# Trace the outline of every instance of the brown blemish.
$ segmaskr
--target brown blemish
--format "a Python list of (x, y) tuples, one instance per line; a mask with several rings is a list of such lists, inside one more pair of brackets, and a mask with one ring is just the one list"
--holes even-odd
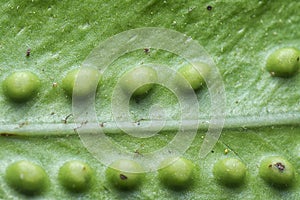
[(30, 57), (31, 51), (31, 49), (29, 47), (26, 52), (26, 57)]
[(123, 174), (120, 174), (120, 179), (122, 180), (126, 180), (127, 178), (128, 177)]
[(104, 127), (104, 122), (102, 122), (98, 125), (102, 128)]
[(277, 162), (277, 163), (273, 165), (281, 172), (283, 172), (285, 168), (285, 164), (284, 166), (281, 162)]
[(144, 48), (144, 53), (146, 54), (150, 53), (150, 48)]
[(0, 133), (0, 136), (8, 137), (13, 136), (18, 136), (16, 134), (8, 133)]

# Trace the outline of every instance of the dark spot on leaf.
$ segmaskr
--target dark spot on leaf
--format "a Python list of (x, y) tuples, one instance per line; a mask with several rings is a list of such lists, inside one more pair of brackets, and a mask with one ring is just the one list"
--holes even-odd
[(17, 136), (15, 134), (9, 133), (0, 133), (0, 136), (4, 136), (6, 137), (13, 136)]
[(286, 166), (281, 163), (282, 162), (277, 162), (274, 166), (281, 172), (284, 171), (285, 167)]
[(104, 122), (102, 122), (98, 125), (101, 127), (104, 127)]
[(298, 62), (300, 58), (298, 57), (297, 56), (297, 60)]
[(148, 54), (149, 52), (150, 54), (150, 48), (144, 48), (144, 53)]
[(212, 150), (211, 153), (214, 153), (214, 150)]
[(127, 178), (128, 177), (123, 174), (120, 174), (120, 179), (122, 180), (126, 180)]
[(26, 57), (29, 57), (31, 52), (31, 49), (29, 47), (26, 52)]
[(207, 10), (210, 11), (212, 10), (212, 6), (208, 5), (210, 6), (207, 6)]

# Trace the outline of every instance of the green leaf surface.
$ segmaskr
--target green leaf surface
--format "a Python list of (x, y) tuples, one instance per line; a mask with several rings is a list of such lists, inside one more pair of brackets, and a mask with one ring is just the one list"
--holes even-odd
[[(43, 167), (50, 177), (50, 188), (42, 194), (32, 198), (37, 199), (178, 199), (300, 199), (299, 171), (300, 167), (300, 136), (299, 132), (300, 108), (299, 100), (300, 96), (300, 78), (299, 74), (287, 79), (271, 77), (265, 69), (266, 60), (269, 54), (281, 47), (289, 47), (300, 48), (300, 18), (299, 14), (300, 3), (296, 1), (223, 1), (145, 0), (137, 1), (129, 0), (103, 1), (89, 0), (83, 1), (61, 0), (8, 0), (0, 5), (0, 83), (13, 71), (31, 71), (38, 75), (42, 84), (40, 91), (34, 99), (25, 103), (15, 103), (6, 98), (0, 86), (0, 177), (0, 199), (24, 199), (32, 197), (22, 195), (8, 186), (4, 177), (6, 167), (15, 161), (27, 159), (36, 163)], [(195, 92), (199, 101), (199, 119), (201, 123), (196, 138), (184, 156), (194, 162), (197, 171), (192, 187), (179, 192), (168, 189), (160, 184), (156, 172), (147, 173), (144, 183), (138, 190), (130, 192), (121, 192), (111, 188), (105, 179), (105, 167), (86, 150), (78, 136), (72, 114), (72, 100), (66, 95), (61, 87), (62, 80), (69, 71), (80, 66), (93, 49), (102, 41), (120, 32), (141, 27), (160, 27), (172, 29), (192, 37), (201, 44), (212, 57), (222, 76), (226, 92), (226, 117), (225, 126), (220, 139), (210, 154), (204, 160), (197, 157), (205, 134), (210, 114), (210, 96), (206, 88)], [(142, 50), (126, 54), (112, 63), (103, 75), (103, 83), (98, 90), (95, 107), (100, 122), (107, 136), (130, 152), (138, 152), (142, 154), (165, 146), (176, 134), (178, 128), (177, 121), (181, 118), (177, 97), (167, 89), (160, 86), (154, 87), (144, 99), (130, 101), (131, 119), (133, 123), (147, 123), (149, 119), (149, 110), (154, 103), (164, 108), (168, 118), (168, 123), (164, 130), (151, 139), (133, 138), (115, 127), (111, 113), (111, 93), (120, 76), (130, 69), (141, 63), (161, 63), (177, 70), (187, 62), (181, 58), (165, 51), (152, 49), (148, 55)], [(267, 184), (258, 175), (259, 164), (264, 157), (269, 155), (280, 155), (289, 160), (296, 168), (296, 180), (292, 187), (285, 189), (278, 189)], [(68, 192), (58, 183), (58, 169), (68, 160), (80, 160), (88, 163), (95, 173), (92, 186), (87, 192), (76, 194)], [(214, 179), (212, 171), (215, 162), (226, 157), (237, 157), (245, 163), (248, 170), (245, 184), (237, 188), (228, 188), (221, 185)], [(31, 55), (26, 57), (26, 50), (31, 48)], [(212, 6), (211, 10), (206, 9), (208, 5)], [(230, 153), (224, 154), (225, 149)], [(52, 86), (57, 82), (57, 87)]]

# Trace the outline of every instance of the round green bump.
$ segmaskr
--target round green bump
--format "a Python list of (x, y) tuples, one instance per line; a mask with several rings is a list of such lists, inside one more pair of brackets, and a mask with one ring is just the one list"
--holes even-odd
[(36, 164), (32, 163), (28, 161), (19, 161), (10, 165), (6, 170), (6, 174), (5, 178), (8, 184), (16, 190), (29, 195), (42, 193), (40, 192), (44, 191), (47, 186), (49, 181), (46, 173), (43, 168)]
[(215, 164), (213, 169), (213, 173), (216, 179), (222, 184), (230, 187), (231, 186), (238, 186), (242, 184), (243, 184), (246, 174), (247, 169), (245, 165), (239, 160), (235, 158), (226, 158), (224, 159), (219, 161)]
[(87, 190), (90, 186), (93, 175), (92, 169), (87, 164), (80, 161), (71, 161), (67, 162), (60, 168), (58, 177), (60, 182), (64, 187), (73, 192), (82, 192)]
[(24, 102), (32, 98), (37, 92), (40, 86), (40, 81), (38, 77), (34, 74), (30, 72), (24, 71), (26, 72), (15, 72), (10, 75), (4, 80), (3, 85), (3, 89), (6, 96), (12, 100), (16, 102)]
[[(203, 76), (208, 76), (209, 72), (210, 72), (210, 68), (207, 64), (201, 63), (200, 63), (196, 66), (197, 68), (190, 64), (185, 65), (178, 70), (179, 74), (183, 76), (193, 89), (196, 90), (205, 85), (205, 78), (204, 80)], [(187, 85), (183, 83), (179, 85), (181, 85)], [(179, 83), (181, 82), (180, 80)], [(184, 86), (186, 87), (188, 86)]]
[(120, 83), (123, 90), (127, 93), (133, 96), (140, 96), (144, 95), (152, 88), (154, 84), (157, 80), (158, 79), (157, 74), (155, 70), (149, 67), (142, 66), (137, 68), (136, 68), (126, 73), (125, 74), (121, 79)]
[[(77, 97), (85, 97), (92, 93), (94, 91), (95, 83), (97, 83), (97, 87), (98, 87), (101, 81), (102, 76), (100, 72), (96, 69), (92, 68), (83, 68), (79, 69), (74, 69), (68, 72), (65, 77), (62, 81), (62, 87), (65, 91), (67, 95), (71, 97), (75, 91), (74, 95)], [(80, 79), (82, 83), (79, 83), (75, 82), (78, 75), (79, 72), (80, 74)], [(77, 86), (74, 91), (74, 85), (76, 84), (79, 86)]]
[(285, 187), (286, 187), (292, 184), (295, 176), (295, 170), (291, 163), (289, 162), (285, 159), (281, 157), (277, 156), (273, 156), (266, 158), (262, 161), (259, 169), (259, 173), (262, 178), (267, 182), (276, 186)]
[(182, 158), (170, 158), (172, 159), (167, 159), (161, 163), (161, 169), (158, 170), (158, 176), (161, 182), (166, 186), (173, 189), (182, 189), (186, 188), (191, 184), (193, 180), (194, 164), (190, 161), (186, 159)]
[(272, 76), (285, 77), (289, 77), (295, 74), (299, 70), (300, 64), (300, 51), (294, 48), (283, 48), (277, 50), (270, 55), (267, 60), (266, 66), (266, 70), (270, 72)]
[(130, 160), (118, 160), (110, 165), (107, 169), (106, 172), (106, 179), (115, 187), (122, 190), (129, 190), (137, 188), (142, 182), (142, 181), (144, 177), (143, 169), (137, 162)]

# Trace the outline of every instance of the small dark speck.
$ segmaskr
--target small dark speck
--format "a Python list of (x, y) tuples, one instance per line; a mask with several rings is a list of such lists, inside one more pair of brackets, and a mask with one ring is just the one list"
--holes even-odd
[(210, 6), (207, 6), (207, 10), (210, 11), (212, 10), (212, 6), (208, 5)]
[(211, 152), (212, 153), (214, 153), (213, 149)]
[(285, 164), (284, 166), (281, 162), (277, 162), (274, 166), (280, 171), (282, 172), (285, 168)]
[(298, 57), (297, 56), (297, 60), (298, 62), (300, 58)]
[(127, 178), (128, 177), (123, 174), (120, 174), (120, 179), (122, 180), (126, 180)]
[(146, 120), (143, 118), (140, 119), (135, 122), (139, 127), (141, 121)]
[(150, 48), (144, 48), (144, 53), (148, 54), (149, 52), (150, 54)]
[(26, 57), (29, 57), (31, 52), (31, 49), (29, 47), (26, 52)]

